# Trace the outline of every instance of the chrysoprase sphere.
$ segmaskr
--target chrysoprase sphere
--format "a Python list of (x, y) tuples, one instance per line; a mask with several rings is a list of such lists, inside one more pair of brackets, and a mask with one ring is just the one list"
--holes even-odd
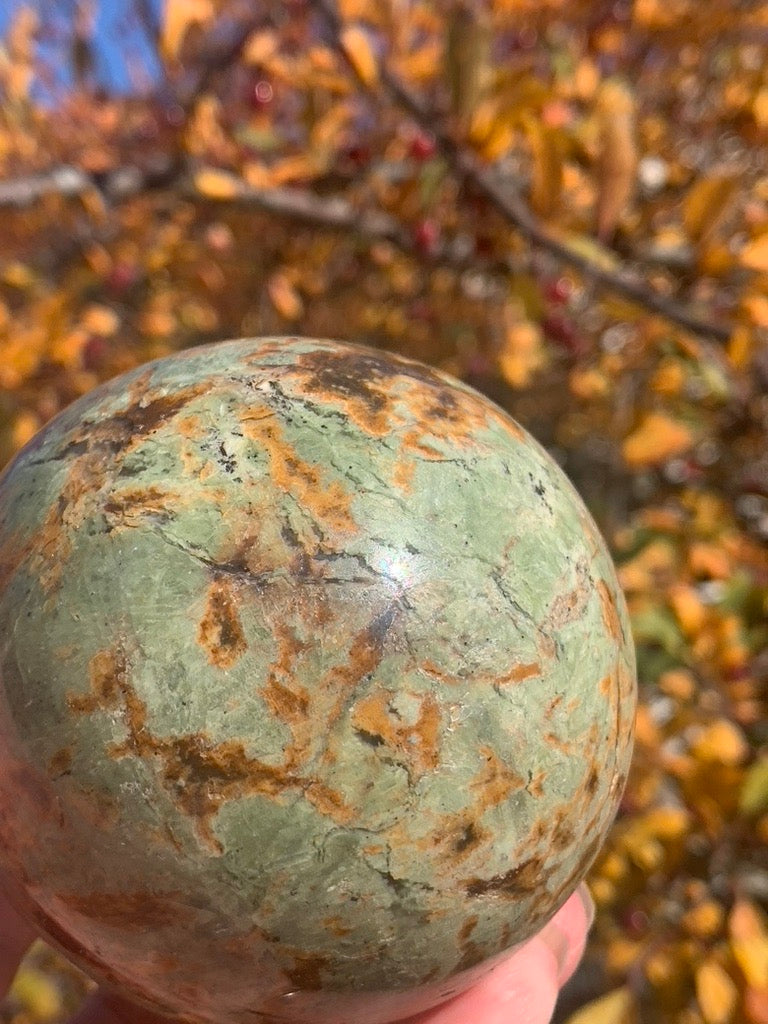
[(540, 929), (584, 877), (614, 816), (630, 758), (635, 688), (633, 652), (625, 609), (604, 543), (575, 491), (550, 457), (512, 419), (479, 394), (434, 369), (390, 354), (329, 341), (267, 337), (188, 350), (120, 376), (69, 407), (24, 448), (0, 480), (0, 859), (8, 887), (45, 934), (97, 979), (146, 1004), (212, 1024), (381, 1024), (438, 1004), (486, 973), (504, 952)]

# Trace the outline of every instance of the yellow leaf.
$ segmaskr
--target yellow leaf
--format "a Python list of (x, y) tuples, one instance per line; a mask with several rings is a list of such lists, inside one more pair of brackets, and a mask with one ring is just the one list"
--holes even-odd
[(287, 320), (296, 320), (303, 314), (303, 303), (301, 297), (288, 277), (284, 272), (278, 271), (273, 274), (267, 284), (267, 290), (270, 298), (276, 310)]
[(569, 387), (572, 394), (583, 400), (596, 399), (604, 397), (610, 392), (610, 384), (608, 379), (600, 369), (590, 367), (581, 369), (577, 368), (572, 371), (569, 377)]
[(21, 448), (35, 435), (42, 425), (39, 420), (36, 414), (30, 411), (24, 411), (17, 416), (13, 424), (12, 437), (13, 447), (17, 450)]
[(757, 271), (768, 272), (768, 231), (744, 246), (740, 253), (739, 258), (742, 265), (746, 267)]
[(736, 187), (736, 180), (734, 176), (722, 173), (713, 173), (696, 181), (686, 196), (683, 205), (683, 224), (688, 238), (695, 242), (701, 241), (711, 235), (724, 213)]
[(327, 167), (327, 161), (323, 161), (320, 156), (306, 153), (299, 153), (276, 161), (270, 169), (271, 186), (279, 186), (298, 181), (307, 181), (316, 177)]
[(438, 69), (442, 68), (444, 59), (442, 40), (433, 38), (426, 41), (424, 45), (412, 51), (399, 54), (396, 64), (396, 68), (399, 74), (415, 83), (424, 81), (433, 77)]
[(264, 30), (252, 34), (249, 38), (243, 52), (243, 59), (245, 63), (252, 65), (260, 65), (266, 63), (277, 51), (279, 43), (277, 33), (270, 30)]
[(635, 1018), (635, 1013), (633, 997), (627, 988), (620, 988), (586, 1005), (568, 1018), (567, 1024), (630, 1024)]
[(684, 914), (681, 920), (682, 927), (690, 934), (701, 939), (708, 939), (716, 936), (722, 927), (724, 915), (723, 908), (716, 901), (708, 899), (694, 906)]
[(53, 981), (42, 972), (31, 967), (23, 967), (18, 971), (11, 990), (11, 997), (19, 1002), (27, 1013), (36, 1021), (44, 1022), (58, 1019), (63, 1010), (61, 994)]
[(759, 89), (752, 102), (752, 110), (753, 116), (758, 127), (762, 129), (768, 128), (768, 88), (764, 87)]
[(599, 127), (599, 156), (597, 168), (597, 186), (596, 223), (598, 239), (606, 240), (611, 237), (633, 193), (637, 173), (638, 157), (635, 133), (635, 104), (634, 97), (628, 85), (616, 80), (608, 80), (601, 85), (597, 93), (596, 110)]
[(670, 807), (658, 807), (651, 810), (646, 814), (640, 823), (643, 829), (652, 835), (665, 841), (672, 841), (684, 837), (690, 829), (690, 814), (684, 808)]
[(34, 275), (31, 269), (26, 265), (17, 261), (10, 263), (3, 268), (1, 279), (7, 284), (15, 288), (24, 289), (28, 288), (34, 283), (35, 279)]
[(593, 60), (586, 56), (581, 59), (574, 72), (573, 81), (574, 91), (578, 99), (587, 102), (593, 98), (599, 86), (600, 74), (597, 66)]
[(94, 304), (86, 309), (83, 316), (82, 325), (85, 330), (92, 334), (109, 337), (116, 333), (120, 325), (119, 318), (113, 309), (102, 305)]
[(697, 999), (703, 1016), (707, 1024), (727, 1024), (732, 1020), (738, 1000), (738, 992), (732, 979), (717, 961), (710, 957), (701, 964), (697, 970), (695, 979)]
[(683, 583), (677, 583), (670, 588), (668, 596), (670, 604), (684, 633), (689, 636), (693, 635), (699, 631), (704, 624), (707, 613), (706, 608), (694, 588)]
[(693, 435), (687, 426), (661, 413), (651, 412), (646, 415), (638, 427), (625, 439), (622, 449), (624, 457), (628, 464), (633, 467), (652, 466), (684, 452), (691, 447), (694, 442)]
[(745, 325), (739, 324), (734, 329), (728, 342), (727, 353), (729, 361), (737, 369), (744, 369), (749, 365), (754, 349), (754, 340), (753, 332)]
[(357, 74), (367, 87), (373, 87), (378, 81), (379, 73), (378, 62), (373, 50), (369, 35), (361, 26), (352, 24), (344, 27), (341, 34), (341, 41), (344, 49)]
[(543, 217), (552, 215), (560, 198), (563, 181), (562, 158), (555, 134), (551, 129), (547, 129), (538, 119), (529, 116), (524, 119), (524, 128), (531, 152), (532, 160), (532, 171), (530, 201), (535, 211)]
[(200, 194), (210, 199), (225, 200), (234, 198), (240, 190), (240, 180), (233, 175), (225, 171), (217, 169), (205, 169), (196, 173), (194, 179), (194, 186)]
[[(716, 579), (726, 579), (733, 573), (733, 566), (728, 554), (723, 548), (716, 544), (702, 541), (690, 544), (688, 555), (689, 569), (696, 576), (706, 576)], [(715, 515), (719, 516), (719, 510), (715, 510)]]
[(735, 904), (729, 919), (729, 929), (733, 954), (750, 986), (757, 989), (768, 989), (768, 931), (765, 920), (753, 904), (745, 900), (740, 900)]
[(768, 809), (768, 757), (764, 756), (755, 761), (745, 774), (741, 788), (739, 803), (739, 808), (742, 813), (748, 815), (754, 815)]
[(177, 58), (186, 33), (190, 26), (203, 24), (213, 17), (215, 12), (212, 0), (166, 0), (162, 38), (162, 47), (167, 57), (171, 59)]
[(742, 307), (747, 312), (752, 323), (759, 327), (763, 328), (768, 327), (768, 296), (761, 294), (753, 294), (744, 296), (742, 300)]
[(342, 132), (349, 123), (352, 117), (352, 110), (343, 102), (337, 102), (330, 107), (315, 123), (312, 128), (311, 134), (312, 146), (321, 148), (331, 147), (338, 143)]
[(546, 356), (539, 327), (529, 322), (511, 323), (506, 332), (504, 347), (498, 358), (500, 371), (507, 382), (514, 387), (522, 387), (529, 383), (534, 374), (545, 364)]
[(727, 719), (720, 719), (703, 729), (693, 743), (692, 748), (699, 760), (706, 762), (728, 765), (736, 765), (742, 763), (749, 754), (749, 746), (741, 730), (733, 723)]

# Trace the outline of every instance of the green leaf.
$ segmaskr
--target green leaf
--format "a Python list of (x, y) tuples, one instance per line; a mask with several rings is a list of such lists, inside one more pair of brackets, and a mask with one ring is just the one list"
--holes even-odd
[(685, 647), (685, 641), (671, 612), (661, 607), (649, 607), (632, 615), (632, 626), (635, 639), (639, 645), (644, 643), (656, 645), (672, 657), (680, 657)]
[(755, 762), (747, 772), (743, 781), (739, 801), (739, 810), (746, 815), (756, 815), (768, 809), (768, 756), (764, 756)]
[(282, 146), (282, 139), (273, 129), (256, 129), (245, 126), (235, 130), (234, 135), (238, 142), (256, 152), (273, 152)]

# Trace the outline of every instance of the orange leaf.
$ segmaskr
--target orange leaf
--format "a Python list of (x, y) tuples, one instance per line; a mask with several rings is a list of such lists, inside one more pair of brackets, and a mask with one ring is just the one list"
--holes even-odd
[(212, 0), (166, 0), (162, 38), (162, 46), (166, 56), (172, 59), (177, 58), (185, 36), (189, 28), (193, 25), (203, 24), (213, 17), (215, 12)]
[(748, 988), (744, 995), (744, 1007), (747, 1018), (751, 1024), (768, 1024), (768, 989), (756, 989)]
[(683, 583), (679, 583), (670, 588), (669, 595), (669, 602), (677, 618), (684, 633), (689, 636), (698, 632), (704, 624), (706, 617), (706, 609), (694, 588)]
[(740, 253), (739, 258), (742, 265), (746, 267), (757, 271), (768, 272), (768, 231), (744, 246)]
[(210, 199), (225, 200), (234, 198), (240, 190), (240, 182), (235, 176), (225, 171), (217, 169), (205, 169), (198, 172), (194, 178), (194, 186), (200, 194)]
[(688, 237), (693, 241), (698, 241), (711, 235), (734, 193), (736, 186), (735, 176), (721, 173), (714, 173), (697, 180), (686, 196), (683, 205), (683, 223)]
[(754, 339), (753, 332), (745, 325), (739, 324), (734, 329), (729, 340), (727, 350), (728, 359), (736, 369), (745, 369), (750, 363), (754, 347)]
[(684, 452), (692, 446), (694, 439), (691, 432), (687, 426), (661, 413), (652, 412), (647, 414), (637, 429), (626, 438), (622, 447), (624, 458), (631, 467), (651, 466), (662, 462), (669, 458)]
[(263, 30), (251, 35), (243, 51), (243, 59), (245, 63), (257, 65), (266, 63), (277, 51), (279, 44), (279, 40), (276, 32), (269, 30)]
[(748, 294), (742, 300), (742, 306), (749, 316), (752, 323), (759, 327), (763, 328), (768, 327), (768, 296), (761, 294)]
[(367, 87), (372, 87), (378, 82), (379, 74), (378, 62), (373, 50), (369, 35), (361, 26), (352, 24), (344, 27), (341, 34), (341, 41), (346, 54), (353, 66), (357, 74)]
[(535, 211), (544, 217), (550, 216), (554, 211), (562, 191), (563, 178), (562, 159), (554, 131), (545, 127), (537, 118), (525, 117), (524, 128), (532, 155), (531, 204)]
[(529, 383), (534, 374), (544, 365), (546, 358), (542, 343), (541, 333), (537, 326), (528, 322), (513, 323), (507, 328), (504, 347), (499, 356), (499, 367), (505, 380), (514, 387), (522, 387)]
[(303, 314), (303, 303), (301, 297), (285, 273), (278, 271), (271, 276), (267, 284), (268, 294), (276, 310), (287, 320), (296, 320)]
[(634, 190), (638, 161), (635, 133), (635, 101), (629, 86), (614, 80), (603, 83), (598, 90), (596, 108), (599, 127), (600, 153), (597, 169), (597, 195), (596, 222), (598, 238), (605, 241), (611, 237)]
[(738, 992), (732, 979), (718, 962), (711, 957), (701, 964), (696, 973), (696, 994), (702, 1014), (707, 1024), (727, 1024), (732, 1020), (738, 999)]
[(566, 1024), (629, 1024), (635, 1017), (632, 995), (627, 988), (620, 988), (587, 1004), (569, 1018)]
[(749, 985), (756, 989), (768, 989), (768, 929), (764, 918), (753, 904), (745, 900), (740, 900), (735, 904), (729, 919), (729, 927), (732, 951)]
[(749, 746), (741, 730), (733, 723), (727, 719), (720, 719), (703, 729), (692, 744), (692, 748), (699, 760), (709, 763), (728, 765), (736, 765), (742, 763), (749, 754)]

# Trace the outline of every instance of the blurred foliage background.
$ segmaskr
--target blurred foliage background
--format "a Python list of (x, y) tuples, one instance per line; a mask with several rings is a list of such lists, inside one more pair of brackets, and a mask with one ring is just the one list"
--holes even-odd
[[(768, 4), (744, 0), (208, 0), (13, 0), (0, 18), (0, 460), (5, 461), (63, 406), (111, 376), (148, 359), (219, 338), (274, 333), (348, 338), (416, 357), (461, 377), (506, 407), (555, 455), (581, 491), (612, 545), (635, 626), (641, 685), (636, 761), (616, 826), (589, 879), (599, 910), (585, 964), (562, 996), (558, 1019), (576, 1024), (768, 1024), (768, 651)], [(40, 945), (22, 969), (0, 1019), (16, 1024), (63, 1021), (82, 997), (87, 983)]]

